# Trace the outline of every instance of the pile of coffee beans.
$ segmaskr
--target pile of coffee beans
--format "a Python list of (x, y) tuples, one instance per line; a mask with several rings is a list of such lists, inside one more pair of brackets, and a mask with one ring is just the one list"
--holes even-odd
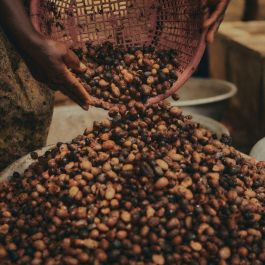
[(7, 265), (11, 264), (56, 265), (98, 264), (165, 265), (175, 264), (192, 265), (261, 265), (265, 263), (265, 164), (244, 159), (231, 145), (231, 139), (224, 135), (220, 140), (211, 132), (192, 122), (191, 117), (182, 115), (182, 111), (163, 102), (136, 113), (121, 117), (112, 113), (113, 118), (94, 123), (93, 129), (88, 129), (70, 143), (58, 143), (57, 147), (40, 157), (33, 154), (37, 161), (29, 167), (22, 176), (15, 172), (10, 181), (0, 185), (0, 263)]
[(85, 86), (91, 96), (101, 100), (95, 105), (102, 106), (102, 102), (113, 104), (127, 105), (132, 100), (139, 102), (144, 103), (150, 98), (163, 94), (169, 89), (178, 78), (176, 70), (179, 66), (177, 59), (177, 51), (173, 49), (156, 51), (152, 46), (124, 48), (118, 47), (114, 48), (112, 43), (106, 42), (99, 45), (95, 45), (88, 43), (85, 50), (79, 49), (75, 51), (78, 56), (88, 67), (87, 72), (80, 76), (81, 80), (86, 84)]

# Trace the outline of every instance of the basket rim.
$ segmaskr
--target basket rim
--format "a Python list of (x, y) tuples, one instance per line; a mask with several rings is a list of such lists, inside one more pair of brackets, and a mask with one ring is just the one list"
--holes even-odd
[[(205, 98), (194, 99), (179, 101), (177, 103), (178, 106), (181, 107), (204, 105), (221, 102), (229, 99), (236, 95), (238, 91), (238, 89), (236, 85), (230, 82), (223, 80), (219, 79), (209, 78), (207, 81), (214, 81), (218, 84), (222, 85), (230, 89), (229, 90), (229, 91), (223, 94), (215, 96), (213, 96)], [(194, 78), (194, 80), (197, 80), (202, 82), (206, 80), (203, 78)]]
[(206, 49), (206, 38), (207, 30), (204, 30), (201, 36), (197, 50), (193, 57), (193, 58), (180, 76), (179, 78), (174, 84), (171, 89), (166, 91), (166, 93), (162, 95), (158, 95), (157, 97), (151, 98), (147, 101), (147, 105), (155, 104), (156, 103), (169, 97), (173, 94), (177, 92), (189, 79), (196, 70)]

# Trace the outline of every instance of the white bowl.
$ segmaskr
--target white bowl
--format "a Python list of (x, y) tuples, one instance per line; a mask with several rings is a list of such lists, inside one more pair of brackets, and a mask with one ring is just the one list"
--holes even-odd
[[(35, 161), (32, 159), (30, 154), (26, 154), (28, 155), (24, 156), (16, 161), (14, 162), (1, 172), (0, 173), (0, 182), (4, 181), (8, 179), (12, 176), (14, 172), (19, 172), (17, 173), (23, 174), (26, 169)], [(53, 148), (55, 146), (48, 146), (41, 149), (34, 151), (40, 156), (44, 155), (46, 151)]]
[(260, 140), (252, 149), (250, 153), (250, 156), (255, 158), (258, 161), (265, 161), (265, 138), (264, 138)]
[(220, 121), (222, 118), (228, 105), (229, 99), (237, 93), (237, 89), (235, 85), (226, 81), (213, 79), (192, 78), (179, 90), (178, 94), (180, 97), (180, 101), (174, 101), (171, 97), (170, 101), (172, 105), (178, 106), (189, 112), (194, 113), (200, 114)]
[(75, 105), (67, 105), (65, 106), (60, 106), (55, 108), (54, 111), (52, 121), (49, 132), (47, 141), (47, 145), (54, 144), (58, 142), (65, 142), (70, 141), (77, 136), (83, 133), (86, 128), (91, 128), (94, 121), (99, 121), (103, 119), (108, 117), (108, 112), (100, 108), (90, 107), (89, 111), (82, 110), (79, 106)]
[(221, 123), (213, 119), (199, 114), (191, 113), (189, 114), (192, 115), (194, 121), (201, 124), (202, 127), (206, 128), (215, 133), (219, 139), (223, 134), (230, 135), (230, 133), (228, 129)]

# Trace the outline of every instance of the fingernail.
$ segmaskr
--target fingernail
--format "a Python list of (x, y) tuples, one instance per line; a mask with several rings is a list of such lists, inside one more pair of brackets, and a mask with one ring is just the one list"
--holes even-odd
[(82, 72), (86, 71), (87, 68), (86, 65), (81, 62), (80, 63), (80, 67), (81, 71), (84, 71)]
[(89, 106), (87, 105), (83, 105), (82, 108), (86, 111), (90, 110), (89, 109)]

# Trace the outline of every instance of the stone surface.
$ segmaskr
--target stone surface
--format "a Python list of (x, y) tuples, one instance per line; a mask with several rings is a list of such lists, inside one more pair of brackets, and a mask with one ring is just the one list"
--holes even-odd
[(0, 29), (0, 170), (4, 168), (13, 161), (35, 149), (45, 146), (52, 115), (53, 111), (53, 93), (45, 86), (34, 80), (23, 61), (18, 55), (15, 50), (10, 44)]

